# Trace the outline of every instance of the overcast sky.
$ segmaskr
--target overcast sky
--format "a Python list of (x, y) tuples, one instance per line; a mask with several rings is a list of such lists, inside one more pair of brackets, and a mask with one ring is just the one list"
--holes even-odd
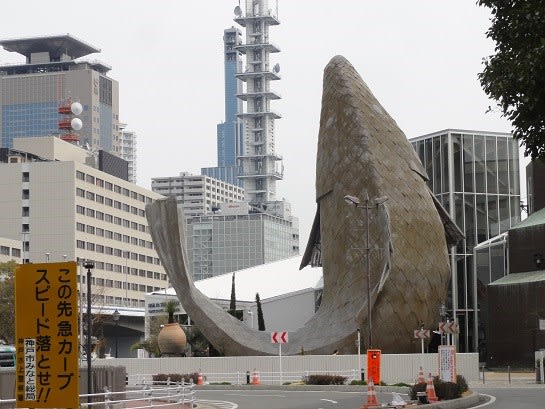
[[(478, 84), (477, 75), (482, 69), (482, 58), (493, 52), (493, 43), (484, 36), (490, 22), (488, 9), (477, 6), (475, 0), (278, 0), (278, 14), (281, 24), (271, 28), (270, 40), (281, 48), (281, 53), (272, 54), (271, 62), (280, 64), (282, 80), (271, 84), (284, 99), (272, 102), (272, 108), (284, 117), (277, 121), (276, 144), (278, 153), (284, 156), (285, 178), (277, 184), (277, 197), (290, 201), (301, 226), (301, 249), (305, 246), (315, 209), (315, 165), (323, 70), (328, 61), (337, 54), (344, 55), (355, 67), (378, 99), (409, 138), (448, 128), (455, 128), (509, 132), (511, 127), (497, 112), (485, 113), (491, 103)], [(3, 3), (0, 35), (4, 39), (69, 33), (101, 49), (101, 53), (90, 56), (111, 66), (110, 76), (120, 82), (120, 120), (138, 133), (138, 184), (149, 188), (151, 177), (178, 175), (182, 170), (199, 174), (201, 167), (216, 165), (216, 124), (224, 119), (223, 30), (234, 25), (233, 12), (238, 0), (189, 1), (185, 0), (96, 0), (92, 2), (26, 0), (22, 2), (11, 1)], [(0, 64), (22, 61), (22, 56), (0, 50)], [(269, 7), (276, 11), (276, 1), (269, 0)]]

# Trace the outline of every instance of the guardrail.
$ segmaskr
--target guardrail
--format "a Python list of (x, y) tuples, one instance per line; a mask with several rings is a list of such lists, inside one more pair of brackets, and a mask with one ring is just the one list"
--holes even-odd
[[(163, 386), (157, 387), (149, 383), (143, 384), (142, 388), (117, 392), (111, 392), (106, 386), (103, 393), (87, 394), (79, 394), (80, 408), (123, 409), (128, 408), (133, 409), (156, 408), (180, 408), (189, 409), (193, 408), (195, 403), (194, 384), (190, 383), (179, 383), (175, 384), (167, 380)], [(9, 399), (5, 400), (0, 400), (0, 408), (14, 408), (16, 405), (16, 399)]]
[[(361, 372), (356, 370), (316, 371), (304, 370), (306, 371), (286, 371), (282, 372), (261, 371), (257, 371), (260, 383), (271, 385), (303, 381), (310, 375), (335, 375), (347, 377), (347, 383), (351, 383), (354, 380), (361, 380), (362, 376)], [(224, 373), (216, 372), (202, 372), (204, 384), (225, 384), (240, 385), (253, 383), (254, 376), (254, 372), (247, 371), (245, 372), (228, 372)], [(140, 386), (154, 383), (153, 378), (155, 374), (127, 374), (127, 386)], [(170, 375), (175, 372), (171, 372), (164, 375)]]

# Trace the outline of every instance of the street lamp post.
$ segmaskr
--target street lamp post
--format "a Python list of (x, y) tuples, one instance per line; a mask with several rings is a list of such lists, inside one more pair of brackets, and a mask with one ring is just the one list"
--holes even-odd
[(83, 265), (87, 270), (87, 341), (86, 345), (87, 371), (87, 385), (88, 403), (92, 402), (91, 401), (92, 381), (92, 374), (91, 347), (92, 326), (91, 307), (91, 274), (94, 267), (94, 262), (90, 260), (86, 260)]
[(120, 314), (117, 308), (116, 308), (112, 315), (113, 315), (113, 320), (115, 323), (115, 358), (118, 358), (118, 323), (120, 318)]
[[(358, 208), (364, 208), (365, 212), (366, 248), (365, 246), (366, 254), (367, 291), (368, 335), (368, 349), (372, 348), (373, 343), (372, 334), (372, 325), (371, 292), (371, 275), (370, 252), (369, 220), (369, 208), (370, 210), (369, 201), (370, 201), (367, 191), (364, 198), (363, 205), (358, 197), (350, 195), (345, 195), (344, 198), (345, 202)], [(374, 208), (388, 200), (388, 196), (373, 199)]]

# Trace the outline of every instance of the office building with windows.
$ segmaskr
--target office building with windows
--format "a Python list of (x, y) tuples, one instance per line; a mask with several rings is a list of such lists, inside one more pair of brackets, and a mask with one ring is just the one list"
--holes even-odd
[[(509, 133), (503, 133), (450, 129), (410, 139), (429, 177), (428, 186), (466, 236), (456, 247), (450, 250), (452, 276), (448, 297), (445, 301), (451, 318), (456, 318), (460, 326), (458, 345), (460, 352), (476, 351), (480, 335), (477, 327), (479, 308), (475, 299), (478, 295), (476, 272), (481, 268), (474, 258), (474, 248), (477, 244), (491, 239), (505, 232), (520, 221), (520, 177), (518, 144)], [(496, 277), (489, 277), (481, 284), (486, 285)], [(502, 274), (506, 274), (505, 269), (501, 269)]]
[(242, 35), (239, 29), (232, 27), (224, 31), (223, 42), (224, 40), (224, 74), (225, 88), (224, 93), (225, 121), (217, 125), (217, 167), (212, 167), (202, 168), (201, 173), (212, 178), (221, 180), (234, 185), (242, 186), (242, 180), (238, 178), (239, 174), (238, 158), (243, 150), (243, 124), (241, 120), (238, 116), (243, 110), (243, 105), (242, 100), (237, 97), (242, 93), (242, 83), (235, 75), (242, 70), (242, 57), (240, 51), (234, 48), (242, 44)]
[(21, 244), (22, 244), (21, 240), (17, 240), (9, 239), (2, 237), (0, 237), (0, 263), (3, 263), (14, 260), (17, 263), (21, 263)]
[(179, 176), (169, 177), (160, 177), (152, 178), (152, 191), (165, 196), (174, 196), (177, 200), (178, 206), (182, 208), (186, 217), (202, 216), (219, 210), (221, 203), (239, 202), (244, 200), (244, 192), (242, 187), (228, 183), (222, 180), (216, 179), (203, 175), (193, 175), (187, 172), (182, 172)]
[[(95, 311), (112, 311), (117, 308), (123, 316), (143, 316), (145, 293), (167, 287), (167, 278), (153, 245), (145, 216), (145, 205), (162, 196), (88, 165), (89, 152), (55, 137), (17, 138), (14, 142), (15, 148), (2, 148), (2, 157), (6, 159), (0, 166), (0, 181), (3, 199), (0, 203), (0, 230), (7, 239), (22, 242), (22, 260), (27, 263), (93, 260), (95, 266), (92, 272), (91, 289)], [(85, 283), (86, 277), (84, 271), (80, 276), (80, 283)], [(86, 287), (82, 287), (81, 292), (85, 297)]]
[(295, 256), (299, 254), (298, 219), (291, 216), (291, 210), (287, 202), (281, 201), (276, 209), (270, 209), (266, 212), (253, 208), (247, 203), (225, 203), (220, 206), (220, 212), (187, 219), (186, 231), (189, 261), (194, 279), (199, 280)]
[(82, 58), (101, 50), (68, 34), (58, 36), (34, 37), (0, 41), (0, 45), (7, 51), (18, 53), (25, 57), (25, 62), (0, 66), (0, 112), (0, 147), (12, 148), (14, 139), (25, 137), (42, 137), (63, 135), (65, 130), (70, 128), (70, 120), (63, 129), (61, 124), (65, 118), (60, 110), (63, 105), (69, 105), (70, 100), (82, 103), (83, 112), (79, 116), (84, 126), (75, 135), (70, 135), (71, 140), (94, 149), (100, 149), (119, 155), (120, 148), (119, 135), (119, 107), (118, 82), (108, 76), (111, 67), (95, 60)]

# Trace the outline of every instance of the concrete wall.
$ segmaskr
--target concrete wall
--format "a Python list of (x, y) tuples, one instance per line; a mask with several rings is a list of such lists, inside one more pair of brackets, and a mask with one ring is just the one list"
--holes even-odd
[[(279, 371), (280, 363), (280, 357), (250, 356), (239, 357), (202, 357), (180, 358), (153, 358), (135, 359), (127, 358), (99, 360), (98, 365), (126, 366), (129, 383), (131, 385), (150, 381), (153, 374), (189, 373), (202, 372), (210, 383), (226, 381), (233, 383), (246, 383), (246, 370), (251, 372), (255, 369), (260, 372), (262, 384), (281, 384)], [(306, 355), (302, 356), (282, 356), (282, 381), (289, 381), (299, 380), (308, 372), (321, 374), (337, 374), (348, 377), (349, 380), (360, 378), (357, 355)], [(382, 379), (387, 385), (399, 382), (414, 383), (422, 364), (425, 373), (438, 374), (438, 354), (382, 354)], [(458, 353), (456, 361), (457, 365), (457, 373), (464, 376), (468, 382), (479, 380), (478, 353)], [(363, 353), (361, 357), (361, 365), (366, 372), (366, 357)]]

